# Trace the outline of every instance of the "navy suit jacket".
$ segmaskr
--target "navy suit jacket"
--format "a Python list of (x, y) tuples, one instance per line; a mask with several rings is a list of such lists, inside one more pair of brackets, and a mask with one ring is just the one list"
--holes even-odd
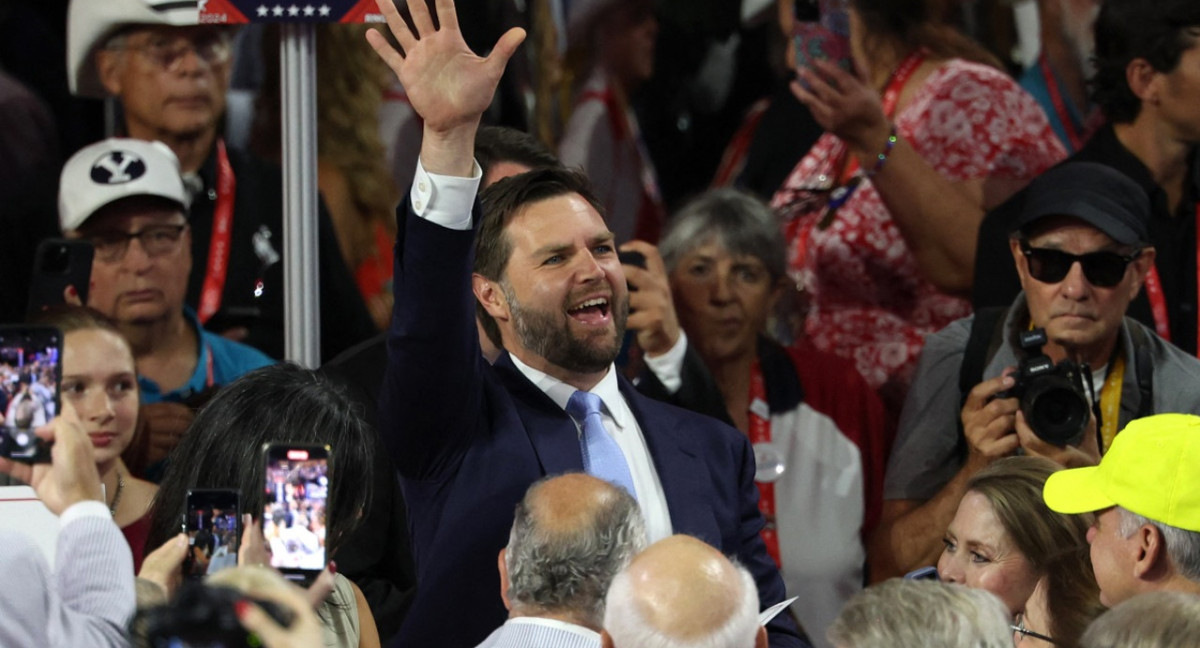
[[(583, 470), (577, 430), (569, 416), (517, 369), (506, 354), (491, 367), (481, 357), (474, 320), (475, 302), (470, 283), (474, 253), (473, 232), (448, 229), (413, 215), (400, 213), (394, 271), (395, 309), (388, 341), (388, 368), (380, 398), (381, 430), (398, 469), (408, 507), (418, 585), (415, 598), (393, 646), (474, 647), (505, 621), (497, 567), (497, 553), (507, 544), (515, 506), (531, 483), (544, 476)], [(663, 486), (674, 531), (696, 536), (734, 557), (754, 574), (763, 608), (784, 599), (784, 583), (758, 535), (764, 521), (758, 510), (752, 449), (745, 436), (719, 421), (643, 397), (623, 378), (619, 386), (639, 423)], [(807, 646), (802, 634), (786, 614), (768, 625), (772, 646)]]

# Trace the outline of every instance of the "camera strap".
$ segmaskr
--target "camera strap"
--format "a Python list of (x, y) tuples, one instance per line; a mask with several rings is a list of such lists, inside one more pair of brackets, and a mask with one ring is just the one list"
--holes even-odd
[(1099, 421), (1101, 436), (1101, 454), (1103, 454), (1111, 444), (1118, 430), (1120, 419), (1121, 396), (1126, 365), (1124, 353), (1118, 352), (1111, 363), (1099, 395), (1101, 416)]

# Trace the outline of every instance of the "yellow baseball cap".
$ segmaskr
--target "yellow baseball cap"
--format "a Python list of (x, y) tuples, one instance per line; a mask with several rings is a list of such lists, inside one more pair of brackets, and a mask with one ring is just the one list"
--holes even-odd
[(1181, 414), (1163, 414), (1133, 420), (1118, 434), (1098, 466), (1059, 471), (1048, 477), (1043, 490), (1044, 501), (1050, 509), (1060, 513), (1077, 514), (1118, 506), (1149, 519), (1182, 529), (1200, 533), (1200, 416)]

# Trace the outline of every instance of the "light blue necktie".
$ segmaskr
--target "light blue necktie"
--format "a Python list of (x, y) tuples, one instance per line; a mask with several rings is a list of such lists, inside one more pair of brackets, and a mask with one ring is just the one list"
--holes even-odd
[(623, 488), (636, 498), (637, 494), (629, 467), (621, 448), (608, 432), (604, 425), (601, 413), (601, 398), (593, 393), (580, 390), (571, 395), (565, 410), (582, 428), (581, 446), (584, 468), (587, 473), (598, 478), (603, 479)]

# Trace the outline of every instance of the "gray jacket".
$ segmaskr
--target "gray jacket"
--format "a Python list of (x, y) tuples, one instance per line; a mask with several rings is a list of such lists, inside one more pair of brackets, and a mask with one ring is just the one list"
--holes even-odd
[[(974, 315), (953, 322), (942, 330), (927, 337), (901, 416), (896, 439), (885, 477), (884, 500), (927, 500), (936, 495), (961, 467), (963, 459), (959, 451), (959, 422), (963, 396), (959, 387), (959, 375)], [(1167, 342), (1138, 321), (1125, 316), (1120, 335), (1126, 365), (1121, 394), (1119, 431), (1142, 410), (1135, 360), (1140, 354), (1152, 369), (1152, 413), (1183, 413), (1200, 414), (1200, 361)], [(1022, 354), (1015, 342), (1017, 333), (1027, 321), (1027, 309), (1023, 293), (1005, 315), (1003, 341), (984, 369), (983, 379), (989, 379), (1018, 364)], [(1135, 339), (1144, 342), (1135, 346)]]

